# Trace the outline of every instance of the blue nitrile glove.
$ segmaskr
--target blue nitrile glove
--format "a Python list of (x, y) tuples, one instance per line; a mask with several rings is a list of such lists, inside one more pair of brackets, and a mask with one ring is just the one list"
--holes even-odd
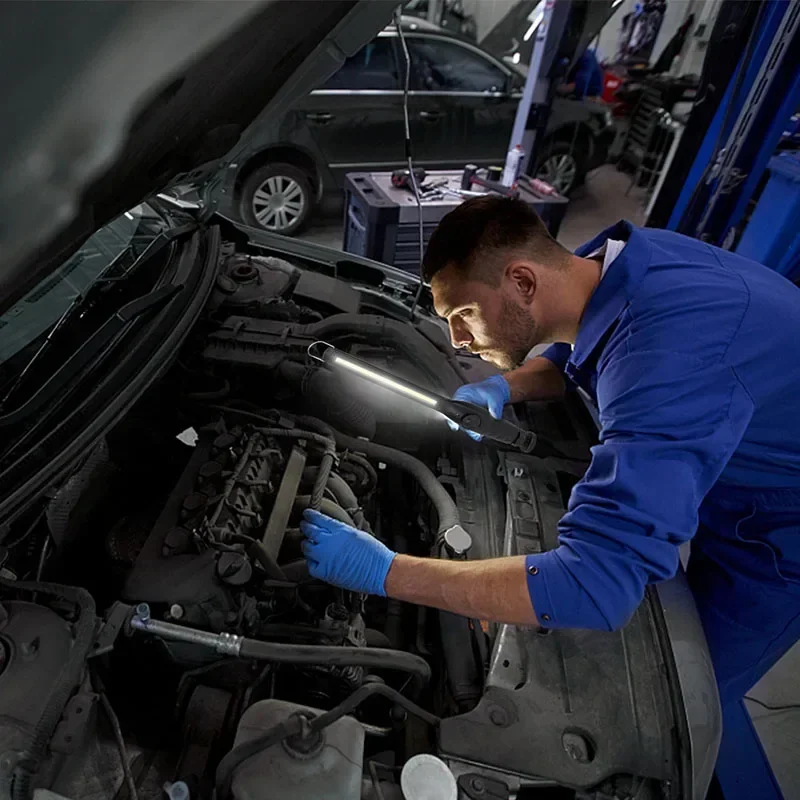
[(384, 584), (392, 562), (396, 554), (371, 535), (311, 509), (306, 509), (300, 527), (306, 539), (303, 545), (303, 552), (307, 559), (310, 573), (313, 577), (352, 591), (385, 596)]
[[(480, 382), (467, 384), (459, 388), (453, 396), (454, 400), (467, 402), (487, 408), (492, 417), (499, 420), (502, 416), (504, 405), (509, 402), (511, 395), (511, 389), (506, 379), (501, 375), (495, 375)], [(465, 430), (466, 434), (477, 441), (483, 439), (480, 434)], [(448, 419), (448, 425), (454, 430), (460, 429), (457, 424)]]

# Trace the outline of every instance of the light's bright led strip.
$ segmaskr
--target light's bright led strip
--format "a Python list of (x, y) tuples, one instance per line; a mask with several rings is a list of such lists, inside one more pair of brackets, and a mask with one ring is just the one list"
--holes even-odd
[(435, 408), (438, 403), (436, 399), (403, 384), (355, 363), (344, 357), (337, 354), (333, 358), (333, 363), (341, 366), (369, 380), (431, 407)]

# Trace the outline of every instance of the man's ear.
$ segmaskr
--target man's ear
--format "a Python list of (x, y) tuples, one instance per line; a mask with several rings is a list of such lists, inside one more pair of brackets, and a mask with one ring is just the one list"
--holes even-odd
[(537, 286), (537, 279), (535, 270), (530, 262), (526, 261), (513, 261), (506, 267), (506, 276), (510, 283), (511, 290), (522, 300), (526, 303), (530, 303), (533, 299)]

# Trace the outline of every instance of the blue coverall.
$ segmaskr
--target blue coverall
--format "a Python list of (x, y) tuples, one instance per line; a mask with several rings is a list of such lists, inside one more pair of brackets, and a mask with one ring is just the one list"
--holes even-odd
[(602, 429), (585, 477), (575, 486), (559, 529), (559, 548), (526, 558), (528, 590), (540, 621), (548, 627), (614, 629), (624, 625), (641, 601), (646, 584), (673, 577), (679, 565), (679, 544), (692, 539), (688, 576), (706, 633), (723, 704), (741, 698), (800, 636), (800, 290), (774, 271), (735, 254), (665, 230), (642, 229), (622, 221), (575, 251), (588, 256), (610, 238), (628, 241), (588, 302), (574, 346), (555, 344), (544, 355), (563, 369), (570, 382), (585, 389), (597, 401)]

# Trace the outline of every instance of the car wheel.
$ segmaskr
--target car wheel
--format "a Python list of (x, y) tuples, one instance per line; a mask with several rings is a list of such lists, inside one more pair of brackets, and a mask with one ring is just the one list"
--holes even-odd
[(301, 231), (307, 222), (313, 206), (313, 194), (310, 180), (306, 173), (294, 165), (283, 163), (272, 163), (256, 169), (245, 181), (242, 187), (240, 202), (241, 217), (247, 224), (285, 235), (293, 235)]
[(567, 197), (586, 178), (579, 156), (573, 150), (570, 144), (565, 142), (553, 142), (544, 147), (542, 152), (537, 161), (535, 176), (549, 184), (561, 194)]

